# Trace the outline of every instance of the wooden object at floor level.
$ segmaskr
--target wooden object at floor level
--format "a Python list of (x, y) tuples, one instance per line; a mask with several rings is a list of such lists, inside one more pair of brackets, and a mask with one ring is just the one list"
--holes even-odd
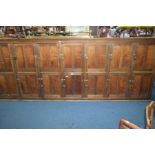
[(124, 119), (121, 119), (120, 121), (119, 128), (122, 129), (142, 129), (140, 127)]
[(153, 129), (154, 128), (153, 123), (154, 125), (154, 111), (155, 105), (155, 101), (153, 101), (147, 106), (146, 107), (146, 128), (149, 129)]
[(10, 98), (33, 99), (63, 99), (61, 100), (70, 99), (96, 99), (148, 99), (150, 95), (152, 86), (153, 76), (153, 70), (155, 59), (155, 40), (152, 38), (145, 38), (113, 39), (107, 38), (105, 39), (60, 39), (62, 40), (54, 39), (20, 39), (18, 40), (14, 39), (0, 40), (0, 98)]

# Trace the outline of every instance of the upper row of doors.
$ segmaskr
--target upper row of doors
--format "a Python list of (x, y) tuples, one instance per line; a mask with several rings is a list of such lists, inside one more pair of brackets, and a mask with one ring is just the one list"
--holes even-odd
[[(66, 45), (62, 45), (61, 52), (57, 45), (47, 44), (38, 45), (39, 50), (40, 62), (41, 71), (59, 71), (61, 64), (61, 60), (64, 60), (63, 68), (76, 69), (82, 69), (86, 61), (88, 69), (102, 69), (102, 71), (105, 71), (108, 59), (109, 58), (111, 59), (110, 64), (110, 71), (127, 71), (130, 69), (131, 61), (132, 57), (134, 57), (134, 67), (133, 65), (134, 70), (152, 70), (153, 65), (155, 45), (139, 45), (136, 49), (134, 55), (132, 55), (133, 47), (130, 45), (118, 45), (112, 46), (111, 54), (108, 50), (107, 45), (90, 45), (92, 44), (86, 46), (73, 44)], [(35, 71), (36, 66), (35, 57), (34, 46), (31, 44), (14, 44), (14, 49), (18, 67), (18, 71)], [(0, 45), (0, 72), (12, 71), (13, 69), (11, 61), (12, 57), (11, 53), (7, 45)]]

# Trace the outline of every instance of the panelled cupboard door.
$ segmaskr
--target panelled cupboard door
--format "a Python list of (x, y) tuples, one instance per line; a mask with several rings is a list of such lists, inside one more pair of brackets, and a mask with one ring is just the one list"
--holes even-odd
[(43, 74), (43, 78), (44, 90), (44, 96), (45, 98), (52, 97), (60, 97), (61, 93), (61, 85), (60, 76), (58, 75), (53, 75)]
[(132, 50), (132, 46), (127, 44), (128, 45), (113, 45), (112, 48), (112, 52), (110, 56), (111, 61), (110, 66), (110, 71), (121, 71), (125, 72), (123, 71), (128, 72), (130, 70), (131, 62)]
[(66, 75), (64, 79), (64, 85), (63, 83), (64, 89), (64, 93), (66, 97), (69, 96), (73, 96), (73, 97), (78, 95), (80, 98), (82, 94), (82, 76), (80, 75)]
[(64, 58), (63, 56), (64, 59), (62, 59), (63, 63), (64, 71), (73, 71), (71, 72), (81, 71), (83, 67), (83, 46), (80, 44), (75, 45), (69, 44), (64, 44), (62, 47), (63, 54)]
[(18, 72), (33, 71), (37, 70), (36, 69), (35, 58), (34, 48), (32, 44), (15, 44), (14, 47), (14, 51), (16, 56), (17, 68)]
[(9, 72), (13, 71), (12, 66), (11, 59), (11, 55), (8, 45), (1, 45), (0, 43), (0, 72)]
[(38, 82), (37, 78), (35, 74), (19, 74), (19, 78), (20, 84), (21, 94), (23, 97), (30, 98), (34, 98), (39, 97), (39, 89)]
[(130, 79), (129, 89), (131, 98), (135, 98), (146, 99), (148, 98), (151, 92), (152, 78), (152, 76), (148, 74), (137, 74), (133, 75), (133, 77), (131, 81)]
[(88, 89), (87, 93), (88, 91), (88, 96), (94, 95), (93, 96), (95, 95), (98, 96), (103, 96), (105, 95), (106, 83), (105, 79), (105, 75), (88, 75)]
[(0, 74), (0, 95), (1, 97), (5, 96), (9, 97), (18, 95), (17, 94), (17, 90), (15, 80), (16, 82), (14, 75), (12, 74)]
[(139, 45), (137, 48), (135, 55), (135, 61), (134, 70), (152, 70), (153, 68), (153, 66), (155, 62), (155, 45)]
[(87, 57), (85, 58), (89, 59), (87, 61), (88, 71), (91, 71), (93, 69), (102, 69), (100, 70), (105, 71), (107, 60), (107, 54), (106, 45), (87, 45), (86, 52)]
[(113, 74), (111, 74), (110, 77), (110, 81), (109, 83), (110, 87), (109, 94), (108, 94), (110, 98), (115, 98), (113, 99), (117, 98), (115, 99), (119, 98), (117, 99), (124, 97), (122, 98), (126, 98), (127, 97), (128, 89), (128, 76), (126, 75), (117, 74), (119, 75), (115, 74), (117, 75)]
[(60, 64), (59, 57), (60, 57), (58, 48), (56, 44), (39, 44), (39, 49), (40, 59), (40, 63), (41, 71), (54, 71), (58, 72), (59, 70)]
[(146, 57), (144, 66), (144, 70), (152, 70), (155, 63), (155, 45), (148, 45)]

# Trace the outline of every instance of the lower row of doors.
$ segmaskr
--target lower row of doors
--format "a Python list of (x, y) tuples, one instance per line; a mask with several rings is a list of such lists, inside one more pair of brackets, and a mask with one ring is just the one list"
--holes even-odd
[(73, 75), (70, 73), (66, 74), (63, 78), (57, 74), (53, 75), (49, 74), (42, 74), (42, 78), (37, 78), (36, 74), (30, 73), (32, 74), (19, 74), (19, 78), (18, 76), (17, 80), (13, 73), (9, 74), (0, 74), (0, 98), (38, 98), (42, 98), (49, 99), (47, 98), (60, 99), (70, 98), (77, 99), (148, 99), (151, 92), (152, 80), (152, 75), (148, 74), (135, 74), (130, 77), (125, 74), (110, 74), (108, 77), (104, 74), (88, 74), (84, 78), (83, 74)]

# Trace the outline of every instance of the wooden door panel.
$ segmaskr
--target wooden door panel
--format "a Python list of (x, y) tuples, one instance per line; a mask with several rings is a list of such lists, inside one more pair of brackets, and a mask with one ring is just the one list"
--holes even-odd
[(96, 54), (95, 47), (96, 46), (90, 46), (86, 49), (88, 50), (87, 54), (88, 52), (88, 68), (96, 68), (96, 56), (95, 52)]
[(72, 65), (76, 68), (81, 68), (82, 66), (82, 62), (83, 64), (82, 59), (82, 47), (81, 46), (78, 46), (74, 47), (73, 51), (74, 49), (73, 53), (74, 57), (74, 62), (73, 60), (74, 65)]
[(131, 88), (130, 92), (131, 90), (131, 95), (135, 96), (139, 96), (140, 94), (141, 85), (142, 81), (142, 76), (140, 75), (134, 75), (132, 83), (130, 85), (130, 90)]
[(92, 46), (88, 46), (87, 48), (88, 62), (88, 69), (92, 69), (95, 68), (93, 69), (97, 68), (95, 69), (100, 68), (105, 69), (105, 66), (107, 61), (106, 56), (106, 51), (107, 53), (106, 48), (106, 46), (104, 45), (99, 45), (95, 46), (96, 45)]
[(144, 75), (143, 78), (143, 83), (142, 81), (143, 84), (142, 85), (141, 94), (145, 96), (148, 96), (148, 98), (150, 94), (149, 94), (151, 89), (152, 83), (152, 79), (151, 75)]
[(117, 45), (113, 46), (113, 48), (111, 61), (110, 70), (113, 71), (128, 71), (130, 70), (131, 56), (131, 50), (132, 52), (131, 46), (127, 45)]
[(12, 67), (11, 58), (11, 54), (8, 47), (9, 46), (3, 45), (0, 47), (0, 71), (4, 71), (2, 72), (8, 71), (12, 71), (13, 70)]
[(7, 94), (8, 93), (7, 84), (6, 80), (4, 75), (0, 75), (0, 94)]
[(68, 95), (81, 95), (82, 92), (82, 88), (81, 81), (82, 83), (81, 79), (81, 75), (69, 75), (65, 77), (65, 87), (66, 85), (65, 90), (65, 94)]
[(17, 94), (16, 84), (14, 75), (10, 74), (5, 74), (7, 75), (0, 75), (0, 94), (9, 94), (7, 95)]
[(105, 89), (105, 76), (103, 75), (88, 75), (88, 95), (103, 95), (105, 92), (104, 93)]
[(145, 46), (143, 45), (139, 45), (136, 52), (136, 57), (134, 69), (137, 70), (143, 70), (143, 67), (145, 58), (145, 54), (146, 50), (145, 52)]
[(16, 46), (15, 48), (17, 60), (18, 70), (19, 70), (26, 67), (25, 63), (23, 50), (22, 46)]
[(136, 58), (135, 63), (134, 70), (152, 70), (153, 68), (153, 66), (155, 62), (154, 63), (155, 59), (155, 45), (139, 45), (136, 51)]
[(78, 45), (72, 46), (70, 45), (66, 46), (68, 45), (64, 45), (63, 49), (64, 57), (64, 68), (73, 69), (81, 69), (83, 64), (82, 64), (83, 62), (82, 58), (83, 56), (82, 57), (83, 52), (82, 54), (83, 50), (83, 47), (79, 45), (78, 47)]
[(71, 57), (73, 57), (72, 53), (73, 55), (72, 48), (73, 47), (64, 47), (63, 52), (64, 50), (64, 68), (72, 68), (73, 66), (72, 62), (73, 64), (73, 58)]
[(129, 89), (130, 88), (131, 97), (132, 96), (139, 98), (138, 97), (142, 98), (145, 97), (149, 97), (150, 93), (149, 95), (151, 89), (152, 81), (152, 76), (150, 75), (138, 74), (140, 75), (134, 75), (132, 82), (130, 85)]
[(26, 60), (27, 64), (27, 68), (35, 68), (35, 58), (33, 46), (29, 45), (25, 45), (24, 47)]
[(30, 98), (33, 98), (33, 94), (34, 95), (38, 96), (39, 92), (37, 91), (39, 90), (38, 87), (38, 83), (36, 75), (27, 75), (23, 74), (25, 75), (19, 75), (20, 83), (21, 90), (23, 95), (26, 94), (28, 94)]
[(35, 67), (36, 67), (35, 63), (35, 59), (34, 48), (32, 45), (15, 45), (15, 52), (17, 59), (17, 65), (18, 71), (35, 71)]
[(155, 62), (154, 63), (155, 59), (155, 45), (149, 45), (148, 48), (146, 55), (144, 67), (144, 70), (152, 70), (153, 68), (153, 66)]
[(128, 85), (128, 78), (127, 76), (119, 75), (110, 75), (110, 93), (109, 95), (125, 96), (127, 95)]
[(44, 91), (45, 95), (60, 95), (61, 93), (61, 84), (60, 77), (57, 75), (43, 75), (43, 77)]
[(42, 71), (47, 70), (55, 71), (59, 71), (59, 54), (58, 47), (55, 45), (39, 45), (40, 55), (40, 59), (41, 67)]

